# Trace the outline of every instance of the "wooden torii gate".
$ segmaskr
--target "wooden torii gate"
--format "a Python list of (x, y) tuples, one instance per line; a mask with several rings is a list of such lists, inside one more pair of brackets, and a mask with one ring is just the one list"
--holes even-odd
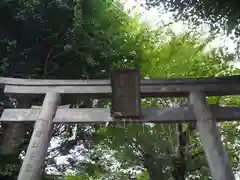
[[(0, 120), (6, 123), (35, 122), (33, 133), (17, 180), (40, 180), (43, 167), (45, 162), (45, 158), (51, 135), (52, 123), (102, 123), (119, 121), (124, 117), (124, 121), (134, 121), (140, 123), (150, 122), (153, 123), (174, 123), (197, 122), (197, 127), (202, 144), (208, 161), (212, 176), (214, 180), (231, 180), (235, 179), (228, 157), (224, 150), (218, 129), (216, 125), (216, 121), (231, 121), (240, 119), (240, 107), (219, 107), (208, 105), (206, 100), (206, 96), (215, 96), (234, 95), (240, 92), (240, 79), (238, 76), (213, 78), (189, 79), (160, 79), (140, 80), (139, 70), (135, 69), (118, 69), (112, 72), (111, 81), (107, 80), (46, 80), (28, 79), (0, 78), (0, 84), (6, 94), (12, 97), (23, 100), (38, 97), (44, 97), (43, 103), (41, 107), (27, 106), (30, 108), (12, 109), (4, 109)], [(170, 108), (160, 108), (140, 109), (140, 97), (189, 97), (189, 106)], [(69, 103), (82, 96), (90, 98), (99, 98), (112, 97), (112, 108), (86, 108), (82, 109), (68, 108), (61, 108), (61, 105)]]

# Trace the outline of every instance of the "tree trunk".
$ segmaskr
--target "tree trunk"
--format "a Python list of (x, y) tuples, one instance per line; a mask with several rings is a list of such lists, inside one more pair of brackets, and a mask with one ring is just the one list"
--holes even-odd
[(178, 143), (178, 147), (175, 159), (174, 164), (173, 176), (175, 180), (185, 180), (186, 170), (185, 150), (187, 145), (187, 136), (186, 131), (183, 131), (183, 127), (181, 123), (178, 123), (176, 129), (178, 133), (177, 132)]
[(158, 179), (164, 180), (166, 179), (167, 180), (164, 176), (163, 169), (162, 171), (163, 166), (162, 166), (160, 161), (156, 159), (153, 155), (149, 154), (146, 153), (144, 159), (144, 163), (143, 161), (144, 166), (147, 170), (149, 174), (150, 180), (160, 180)]
[[(4, 124), (3, 127), (3, 131), (1, 141), (0, 151), (2, 155), (11, 155), (11, 156), (16, 158), (22, 150), (18, 148), (24, 141), (25, 129), (25, 124), (20, 122), (18, 123), (12, 123)], [(31, 106), (32, 105), (23, 102), (19, 102), (17, 108), (30, 108)]]
[[(8, 174), (9, 174), (10, 177), (14, 176), (15, 171), (19, 171), (17, 169), (18, 167), (13, 168), (13, 165), (17, 165), (20, 164), (19, 155), (20, 154), (22, 150), (20, 147), (23, 144), (24, 140), (24, 136), (26, 132), (27, 128), (26, 129), (26, 124), (20, 122), (18, 123), (4, 123), (3, 126), (3, 130), (1, 140), (0, 150), (1, 158), (1, 168), (4, 168), (4, 172)], [(18, 108), (29, 108), (31, 104), (27, 104), (23, 102), (19, 102)]]

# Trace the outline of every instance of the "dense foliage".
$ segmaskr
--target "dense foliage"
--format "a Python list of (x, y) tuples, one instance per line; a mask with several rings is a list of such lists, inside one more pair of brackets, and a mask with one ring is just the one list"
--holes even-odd
[(202, 19), (207, 20), (211, 22), (212, 28), (216, 28), (216, 23), (220, 24), (230, 32), (231, 30), (236, 29), (236, 30), (235, 34), (239, 36), (240, 31), (239, 30), (239, 26), (240, 14), (237, 7), (240, 5), (240, 2), (236, 0), (228, 0), (230, 1), (222, 0), (195, 0), (191, 1), (187, 0), (146, 0), (146, 3), (147, 7), (159, 7), (163, 5), (165, 8), (175, 13), (175, 17), (179, 19), (179, 18), (184, 19), (190, 19), (199, 22), (198, 20), (199, 16)]
[[(93, 134), (97, 141), (102, 146), (101, 150), (110, 147), (115, 151), (115, 155), (121, 164), (119, 167), (124, 168), (132, 167), (147, 171), (150, 179), (156, 179), (161, 176), (164, 179), (184, 179), (187, 177), (193, 179), (210, 179), (209, 169), (206, 163), (202, 147), (197, 135), (195, 131), (191, 132), (185, 124), (183, 130), (190, 135), (187, 147), (188, 150), (183, 157), (179, 157), (178, 150), (178, 139), (179, 135), (177, 126), (175, 124), (171, 125), (142, 125), (130, 124), (123, 125), (121, 124), (117, 126), (103, 127)], [(202, 53), (202, 44), (196, 40), (188, 36), (182, 36), (178, 37), (174, 37), (169, 42), (161, 44), (153, 49), (146, 51), (147, 55), (151, 57), (151, 61), (146, 61), (141, 71), (147, 76), (151, 78), (168, 77), (200, 77), (226, 75), (233, 74), (240, 72), (221, 62), (221, 58), (214, 56), (207, 56)], [(186, 104), (186, 99), (182, 98), (178, 99), (160, 98), (154, 99), (144, 99), (142, 103), (142, 107), (171, 107)], [(232, 141), (232, 136), (236, 131), (229, 131), (229, 129), (235, 129), (235, 124), (234, 126), (230, 123), (223, 123), (222, 126), (226, 141)], [(233, 167), (237, 169), (239, 151), (235, 151), (236, 147), (230, 151), (231, 158), (234, 166)], [(233, 97), (227, 100), (222, 99), (221, 104), (232, 103), (231, 101), (239, 99), (237, 97)], [(217, 98), (214, 97), (209, 99), (209, 103), (216, 104)], [(238, 146), (234, 139), (234, 146)]]
[[(224, 57), (219, 56), (211, 51), (206, 54), (202, 53), (207, 42), (203, 42), (187, 34), (176, 36), (168, 29), (164, 29), (153, 31), (138, 22), (137, 18), (132, 18), (123, 12), (123, 7), (117, 0), (95, 1), (97, 0), (79, 1), (62, 0), (44, 1), (1, 1), (0, 6), (1, 11), (0, 32), (1, 76), (32, 78), (65, 78), (69, 79), (108, 78), (110, 68), (114, 66), (123, 67), (131, 67), (137, 64), (141, 67), (142, 78), (202, 77), (238, 74), (239, 70), (233, 68), (223, 61)], [(46, 161), (46, 171), (50, 172), (54, 170), (63, 173), (72, 170), (74, 175), (65, 177), (69, 180), (80, 179), (150, 179), (175, 179), (187, 177), (193, 179), (210, 179), (209, 171), (199, 139), (195, 131), (189, 133), (188, 150), (183, 157), (179, 155), (179, 147), (178, 140), (181, 133), (175, 124), (169, 125), (152, 125), (120, 124), (115, 126), (85, 125), (55, 125), (52, 142)], [(24, 129), (25, 139), (14, 156), (10, 159), (1, 155), (1, 178), (16, 179), (21, 162), (19, 154), (26, 150), (31, 132), (32, 125), (25, 125)], [(237, 135), (239, 132), (237, 123), (222, 123), (221, 126), (225, 144), (227, 148), (235, 171), (237, 171), (238, 165), (239, 147)], [(157, 98), (153, 99), (143, 99), (142, 107), (158, 107), (177, 106), (186, 103), (186, 99)], [(108, 100), (102, 99), (93, 104), (93, 100), (80, 99), (81, 103), (77, 100), (71, 107), (106, 107), (111, 104)], [(239, 104), (238, 96), (221, 98), (221, 104), (226, 105)], [(13, 106), (7, 97), (2, 96), (1, 103), (2, 108)], [(66, 157), (67, 163), (63, 164), (57, 164), (56, 157)], [(218, 98), (213, 96), (208, 102), (215, 104)], [(8, 130), (8, 126), (2, 126), (1, 135)], [(184, 124), (181, 130), (189, 132), (188, 126)], [(36, 100), (34, 103), (41, 103)]]
[[(0, 75), (3, 76), (29, 78), (64, 78), (66, 79), (107, 78), (110, 67), (115, 64), (123, 62), (127, 59), (133, 60), (136, 57), (132, 55), (135, 50), (136, 39), (132, 39), (131, 31), (133, 27), (130, 26), (135, 22), (127, 16), (122, 10), (122, 6), (117, 2), (109, 0), (104, 2), (98, 1), (77, 1), (74, 3), (71, 1), (4, 1), (0, 3), (2, 21), (0, 22), (1, 34), (0, 38), (1, 44), (0, 49), (1, 55), (0, 59), (1, 63)], [(31, 127), (23, 129), (22, 125), (17, 128), (20, 131), (26, 131), (26, 139), (19, 150), (13, 158), (13, 162), (8, 161), (7, 163), (16, 164), (16, 166), (6, 169), (6, 163), (2, 159), (4, 172), (8, 172), (12, 169), (17, 172), (21, 163), (18, 159), (18, 155), (22, 150), (26, 150), (29, 138), (29, 131)], [(76, 143), (83, 138), (80, 134), (78, 138), (75, 142), (64, 141), (62, 146), (56, 149), (65, 152), (65, 146), (69, 146)], [(62, 131), (70, 129), (69, 127), (56, 126), (54, 136), (58, 136)], [(11, 105), (6, 97), (2, 95), (2, 107), (8, 107)], [(4, 135), (9, 130), (7, 126), (3, 126)], [(9, 160), (10, 156), (3, 159)]]
[[(1, 54), (2, 68), (1, 73), (3, 76), (40, 78), (40, 77), (51, 78), (100, 78), (109, 76), (107, 72), (110, 66), (115, 62), (122, 60), (130, 55), (131, 49), (127, 50), (117, 51), (116, 49), (121, 44), (125, 43), (126, 39), (124, 35), (126, 31), (127, 25), (131, 20), (127, 20), (127, 15), (121, 12), (121, 7), (114, 8), (120, 4), (110, 5), (111, 1), (103, 3), (96, 1), (77, 1), (74, 3), (67, 1), (5, 1), (1, 2), (1, 11), (3, 20), (1, 22)], [(106, 8), (106, 12), (99, 11)], [(98, 7), (96, 11), (93, 7)], [(124, 24), (119, 24), (119, 22), (124, 22)], [(128, 48), (134, 48), (129, 46)]]

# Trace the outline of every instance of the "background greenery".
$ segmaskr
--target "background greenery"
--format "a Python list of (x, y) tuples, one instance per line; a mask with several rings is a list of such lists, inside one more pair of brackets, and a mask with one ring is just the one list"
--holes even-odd
[[(93, 0), (84, 1), (60, 0), (53, 0), (9, 1), (5, 0), (0, 2), (0, 59), (1, 63), (0, 70), (0, 76), (27, 78), (88, 79), (93, 78), (103, 79), (108, 78), (110, 67), (132, 67), (140, 64), (142, 78), (202, 77), (211, 77), (225, 75), (234, 75), (239, 74), (239, 70), (230, 65), (228, 56), (220, 55), (213, 51), (204, 52), (206, 46), (211, 39), (204, 40), (195, 38), (199, 35), (193, 30), (191, 34), (186, 33), (179, 35), (174, 34), (168, 27), (152, 30), (143, 24), (139, 23), (139, 17), (131, 17), (124, 12), (122, 4), (116, 0), (97, 1)], [(179, 132), (179, 125), (174, 124), (168, 125), (164, 124), (120, 124), (107, 126), (103, 125), (55, 125), (51, 146), (46, 161), (46, 172), (50, 172), (54, 169), (62, 173), (72, 170), (72, 174), (65, 174), (67, 180), (102, 179), (135, 179), (139, 180), (152, 179), (182, 180), (186, 178), (197, 180), (211, 179), (209, 170), (197, 132), (191, 130), (187, 124), (183, 124)], [(22, 160), (20, 155), (25, 153), (30, 138), (32, 126), (27, 124), (24, 129), (25, 139), (12, 158), (1, 155), (1, 179), (16, 179)], [(239, 122), (224, 122), (219, 125), (224, 139), (224, 144), (230, 157), (234, 171), (238, 173), (239, 153)], [(142, 107), (166, 107), (183, 105), (187, 103), (185, 98), (148, 98), (142, 100)], [(238, 96), (221, 97), (220, 102), (218, 97), (207, 98), (210, 104), (229, 105), (240, 105)], [(98, 100), (96, 106), (91, 103), (95, 100), (80, 99), (72, 107), (109, 107), (110, 101), (105, 99)], [(189, 133), (184, 157), (179, 155), (179, 137), (184, 132)], [(13, 103), (2, 93), (1, 98), (1, 108), (13, 107)], [(56, 157), (65, 156), (68, 161), (64, 164), (57, 164)], [(149, 1), (149, 6), (158, 6), (160, 1)], [(1, 125), (1, 133), (8, 131), (8, 126)], [(172, 7), (183, 9), (180, 5), (172, 4)], [(45, 175), (45, 179), (56, 178)], [(193, 5), (198, 11), (197, 2)], [(214, 11), (214, 16), (221, 12)], [(164, 1), (168, 3), (173, 1)]]

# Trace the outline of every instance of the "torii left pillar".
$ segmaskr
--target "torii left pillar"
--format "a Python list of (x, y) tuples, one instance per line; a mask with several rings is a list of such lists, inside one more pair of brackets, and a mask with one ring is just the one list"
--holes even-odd
[(42, 177), (42, 171), (44, 167), (45, 161), (45, 156), (46, 156), (52, 131), (52, 122), (57, 110), (58, 106), (60, 103), (60, 94), (59, 94), (55, 92), (50, 92), (46, 94), (42, 107), (37, 120), (35, 123), (34, 129), (24, 160), (19, 173), (18, 180), (40, 180)]

